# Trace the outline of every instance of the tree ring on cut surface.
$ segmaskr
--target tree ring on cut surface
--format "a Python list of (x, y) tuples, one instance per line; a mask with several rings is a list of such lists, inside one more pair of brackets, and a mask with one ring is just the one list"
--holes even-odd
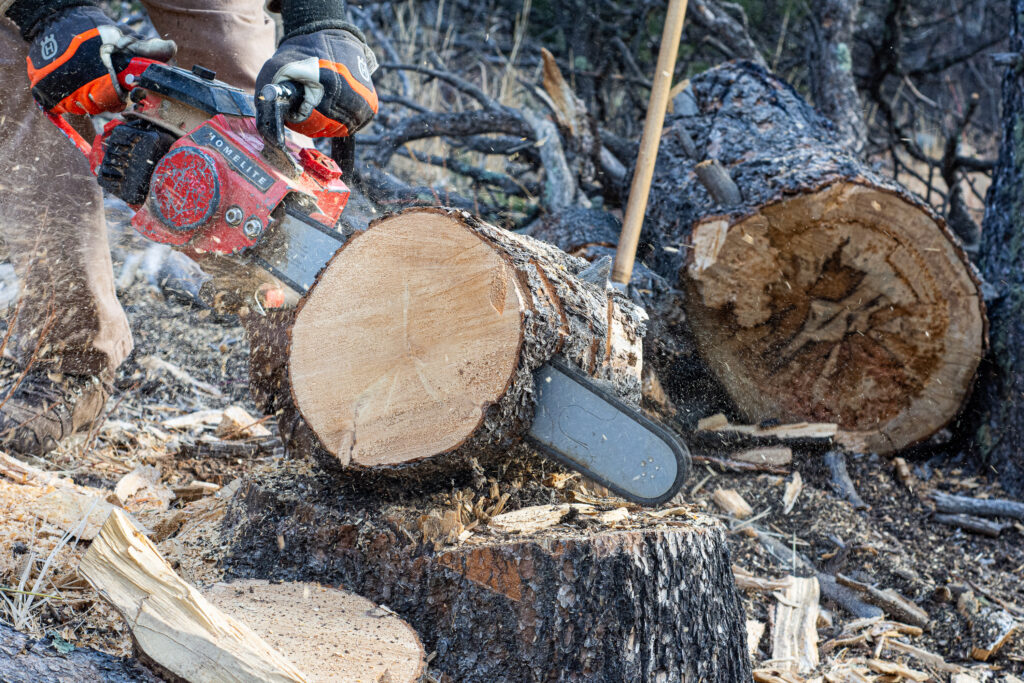
[(296, 406), (324, 445), (343, 465), (376, 466), (412, 462), (454, 449), (477, 430), (488, 407), (504, 394), (517, 367), (523, 335), (522, 297), (512, 265), (496, 249), (459, 221), (436, 212), (409, 212), (384, 219), (354, 237), (333, 257), (303, 301), (292, 329), (288, 368)]

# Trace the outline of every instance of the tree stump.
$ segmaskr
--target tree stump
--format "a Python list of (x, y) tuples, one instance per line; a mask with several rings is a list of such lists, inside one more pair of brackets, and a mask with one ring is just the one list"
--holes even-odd
[[(385, 489), (369, 490), (325, 476), (285, 472), (246, 481), (229, 504), (221, 538), (213, 540), (227, 552), (219, 563), (230, 576), (312, 580), (354, 591), (396, 612), (417, 630), (428, 652), (436, 652), (430, 669), (459, 681), (700, 681), (728, 683), (750, 679), (743, 615), (731, 573), (729, 556), (721, 525), (697, 513), (655, 516), (647, 511), (598, 513), (587, 506), (549, 505), (512, 514), (524, 518), (499, 524), (500, 514), (487, 527), (485, 515), (470, 523), (465, 512), (443, 503), (445, 495)], [(473, 510), (493, 509), (494, 498), (467, 503)], [(554, 491), (532, 488), (533, 499), (550, 500)]]
[(388, 468), (459, 451), (479, 457), (494, 446), (511, 443), (527, 431), (532, 420), (533, 371), (557, 353), (625, 399), (636, 402), (640, 396), (641, 343), (646, 319), (643, 312), (621, 295), (576, 278), (588, 263), (531, 238), (504, 231), (457, 210), (413, 209), (375, 221), (367, 230), (352, 237), (324, 269), (296, 312), (287, 355), (290, 390), (297, 410), (323, 450), (347, 468)]
[[(692, 79), (692, 106), (666, 123), (646, 226), (658, 246), (654, 268), (682, 289), (688, 322), (702, 356), (747, 420), (838, 422), (845, 447), (860, 451), (890, 452), (926, 439), (956, 416), (968, 394), (985, 345), (986, 321), (979, 281), (956, 238), (924, 203), (841, 148), (831, 125), (785, 83), (753, 63), (738, 62), (713, 69)], [(718, 160), (729, 170), (745, 201), (726, 210), (716, 205), (694, 175), (695, 161), (685, 154), (685, 134), (691, 134), (700, 158)]]

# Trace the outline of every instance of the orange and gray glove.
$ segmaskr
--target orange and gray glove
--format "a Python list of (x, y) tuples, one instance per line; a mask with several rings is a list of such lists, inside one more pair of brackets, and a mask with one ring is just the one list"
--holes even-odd
[(127, 69), (134, 56), (166, 62), (175, 55), (176, 47), (173, 41), (158, 39), (144, 40), (133, 34), (123, 31), (96, 6), (87, 5), (65, 8), (39, 22), (34, 31), (27, 64), (33, 96), (45, 110), (57, 114), (96, 114), (106, 111), (119, 111), (124, 108), (124, 92), (117, 78)]
[(260, 93), (265, 85), (291, 81), (303, 86), (303, 100), (296, 110), (289, 112), (286, 123), (289, 128), (310, 137), (343, 137), (351, 135), (368, 123), (378, 111), (378, 98), (370, 76), (378, 66), (375, 57), (358, 30), (349, 24), (342, 27), (323, 28), (306, 33), (293, 32), (282, 41), (276, 52), (265, 64), (257, 77), (256, 92)]

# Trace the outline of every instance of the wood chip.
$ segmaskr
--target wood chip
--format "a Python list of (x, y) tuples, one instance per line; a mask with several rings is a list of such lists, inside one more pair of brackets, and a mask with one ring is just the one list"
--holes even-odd
[(896, 639), (886, 639), (882, 650), (889, 649), (911, 656), (927, 666), (936, 669), (953, 673), (962, 673), (966, 671), (963, 667), (953, 664), (947, 662), (939, 655)]
[(154, 466), (140, 465), (120, 479), (114, 489), (114, 494), (123, 507), (133, 512), (138, 512), (145, 510), (166, 511), (175, 496), (171, 489), (165, 485), (160, 483), (160, 470)]
[(492, 529), (508, 533), (529, 534), (557, 525), (574, 507), (580, 514), (592, 514), (594, 510), (593, 506), (582, 504), (567, 504), (553, 505), (549, 504), (529, 507), (496, 515), (489, 520), (488, 525)]
[(697, 431), (733, 432), (760, 437), (770, 436), (780, 439), (825, 439), (834, 437), (838, 431), (838, 425), (834, 423), (799, 423), (776, 425), (764, 427), (752, 425), (740, 425), (730, 424), (725, 415), (719, 413), (698, 421)]
[(755, 658), (758, 651), (760, 642), (766, 630), (766, 623), (757, 620), (749, 619), (746, 622), (746, 627), (748, 651), (751, 661)]
[(802, 477), (798, 471), (794, 471), (791, 479), (787, 484), (783, 496), (783, 514), (788, 515), (792, 510), (803, 487)]
[(222, 397), (222, 392), (212, 384), (199, 380), (178, 366), (170, 362), (152, 355), (140, 357), (137, 362), (151, 374), (161, 374), (166, 373), (183, 384), (189, 386), (198, 392), (216, 398)]
[(712, 494), (712, 498), (719, 507), (728, 514), (738, 519), (744, 519), (753, 515), (753, 510), (743, 497), (734, 489), (727, 489), (719, 488)]
[(731, 456), (733, 460), (750, 463), (777, 466), (789, 465), (792, 461), (792, 449), (786, 446), (779, 447), (762, 447), (749, 449), (736, 453)]
[(265, 438), (271, 436), (271, 432), (260, 420), (255, 418), (240, 406), (230, 406), (223, 411), (221, 420), (215, 433), (218, 437), (225, 439)]
[(223, 418), (223, 410), (202, 410), (196, 412), (167, 419), (162, 421), (161, 424), (165, 429), (180, 430), (191, 430), (197, 427), (219, 424)]
[(971, 629), (971, 638), (972, 642), (971, 657), (979, 661), (987, 661), (999, 652), (1015, 633), (1021, 628), (1022, 624), (1015, 617), (1005, 610), (988, 607), (978, 611), (972, 620)]
[(882, 674), (887, 674), (896, 676), (914, 681), (921, 682), (928, 680), (931, 676), (926, 672), (911, 669), (901, 664), (877, 659), (868, 659), (867, 664), (871, 671)]
[(820, 595), (818, 582), (815, 577), (806, 578), (790, 577), (784, 595), (785, 601), (780, 601), (775, 607), (772, 628), (772, 660), (782, 670), (804, 673), (812, 671), (819, 665), (817, 624), (818, 604)]
[(789, 585), (788, 579), (768, 579), (756, 576), (742, 568), (734, 564), (732, 570), (737, 586), (742, 589), (759, 591), (764, 592), (772, 592), (780, 590), (785, 590)]

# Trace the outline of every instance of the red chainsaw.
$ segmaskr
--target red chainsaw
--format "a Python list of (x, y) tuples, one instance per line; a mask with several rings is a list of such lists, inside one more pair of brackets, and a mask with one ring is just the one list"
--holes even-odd
[(220, 293), (230, 290), (238, 306), (253, 302), (264, 308), (280, 307), (287, 297), (278, 282), (302, 296), (313, 283), (317, 273), (345, 239), (335, 227), (350, 195), (337, 162), (314, 148), (301, 148), (286, 140), (284, 123), (287, 113), (301, 103), (301, 85), (286, 83), (266, 86), (257, 98), (216, 79), (213, 72), (197, 65), (191, 71), (144, 59), (135, 59), (118, 79), (130, 102), (119, 118), (109, 122), (91, 145), (59, 115), (46, 114), (88, 158), (101, 186), (136, 209), (131, 225), (148, 239), (174, 247), (197, 261), (212, 274), (232, 273), (221, 279)]

